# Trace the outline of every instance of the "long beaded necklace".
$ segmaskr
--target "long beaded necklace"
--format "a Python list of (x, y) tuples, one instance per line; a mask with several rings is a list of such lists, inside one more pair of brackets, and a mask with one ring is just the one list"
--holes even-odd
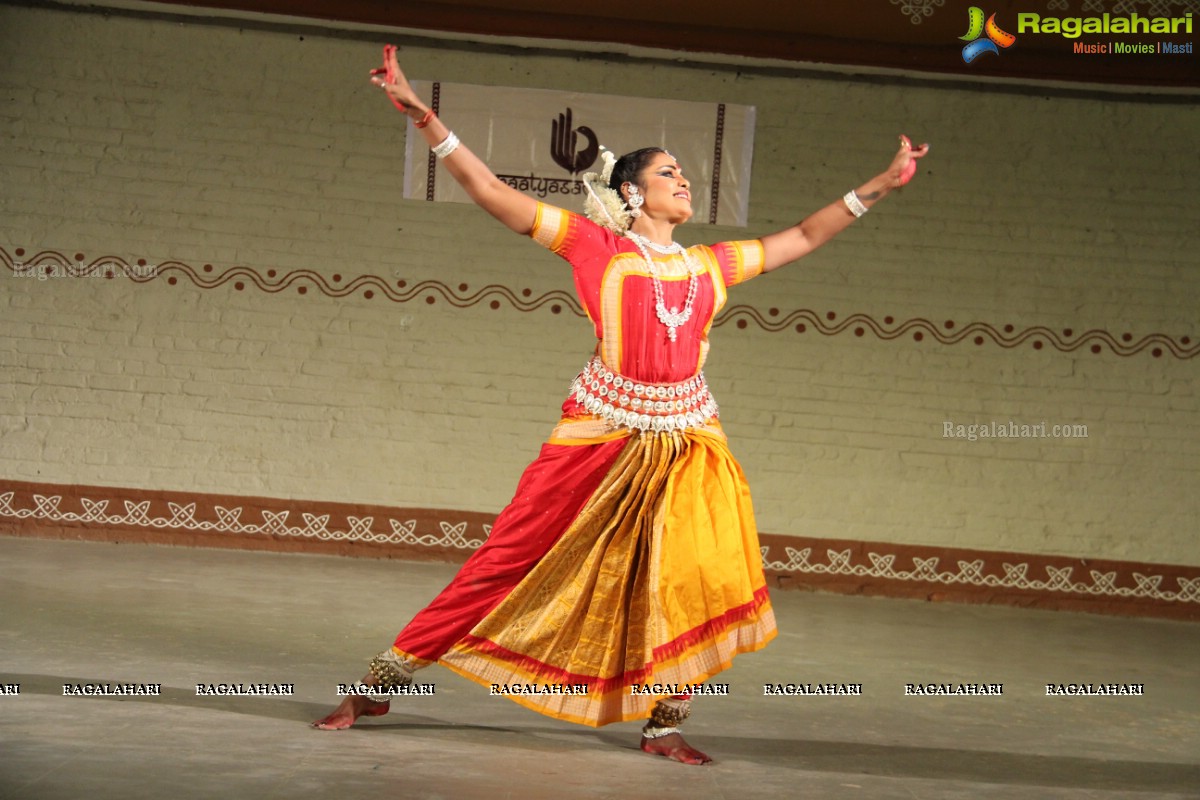
[[(668, 329), (668, 338), (674, 343), (677, 339), (677, 328), (687, 323), (692, 314), (698, 283), (698, 275), (701, 269), (689, 252), (680, 244), (673, 242), (669, 245), (660, 245), (630, 230), (626, 230), (624, 235), (636, 244), (641, 252), (651, 275), (656, 301), (656, 314), (659, 320)], [(681, 255), (687, 267), (689, 275), (689, 284), (687, 297), (682, 312), (676, 305), (667, 310), (664, 300), (659, 268), (650, 255), (649, 248), (663, 255)]]

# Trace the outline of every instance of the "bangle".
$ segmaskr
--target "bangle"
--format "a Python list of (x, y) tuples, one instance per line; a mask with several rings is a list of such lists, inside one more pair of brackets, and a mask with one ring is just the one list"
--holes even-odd
[(451, 131), (441, 143), (431, 148), (433, 152), (439, 159), (444, 159), (456, 150), (460, 143), (458, 137)]
[(429, 108), (425, 113), (420, 120), (413, 121), (414, 127), (421, 129), (426, 127), (435, 116), (435, 114), (432, 108)]
[(844, 195), (843, 201), (851, 213), (857, 218), (861, 217), (868, 211), (868, 207), (863, 204), (853, 189)]

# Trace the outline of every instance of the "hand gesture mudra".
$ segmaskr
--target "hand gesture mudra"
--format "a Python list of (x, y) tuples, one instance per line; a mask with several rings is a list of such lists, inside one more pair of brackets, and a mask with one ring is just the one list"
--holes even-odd
[(891, 188), (900, 188), (909, 182), (915, 174), (917, 167), (916, 160), (928, 154), (930, 144), (926, 143), (914, 148), (909, 138), (901, 133), (900, 137), (900, 148), (886, 172), (891, 182)]
[(383, 88), (392, 102), (402, 113), (406, 111), (407, 107), (419, 105), (419, 99), (401, 70), (399, 66), (396, 54), (397, 48), (393, 45), (384, 45), (384, 63), (382, 67), (370, 70), (371, 82)]

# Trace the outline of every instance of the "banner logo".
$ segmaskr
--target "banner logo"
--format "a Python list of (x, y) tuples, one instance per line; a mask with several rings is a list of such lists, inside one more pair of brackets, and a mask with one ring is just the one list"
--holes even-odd
[[(598, 139), (593, 130), (585, 125), (572, 129), (572, 109), (568, 107), (565, 113), (559, 113), (551, 126), (550, 153), (554, 162), (572, 174), (577, 174), (591, 166), (599, 155), (600, 147)], [(587, 139), (587, 144), (582, 151), (577, 150), (580, 135)]]
[(973, 6), (968, 9), (968, 32), (958, 39), (969, 43), (962, 49), (962, 56), (965, 63), (969, 64), (982, 54), (989, 53), (999, 55), (1000, 48), (1006, 49), (1015, 43), (1016, 37), (1000, 28), (996, 23), (994, 13), (985, 19), (983, 9)]
[[(580, 209), (587, 194), (580, 176), (599, 167), (602, 145), (617, 155), (648, 146), (666, 147), (684, 165), (693, 188), (694, 220), (720, 225), (743, 226), (747, 225), (754, 144), (755, 112), (754, 106), (512, 87), (417, 81), (411, 83), (420, 96), (433, 98), (434, 112), (446, 118), (453, 116), (456, 135), (476, 148), (498, 179), (521, 192), (563, 208)], [(404, 198), (437, 202), (474, 202), (468, 192), (458, 184), (418, 135), (405, 138)]]

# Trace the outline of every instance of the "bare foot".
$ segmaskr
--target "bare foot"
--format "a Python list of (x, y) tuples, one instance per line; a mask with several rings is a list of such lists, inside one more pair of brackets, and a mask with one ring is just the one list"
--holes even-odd
[(680, 734), (673, 733), (663, 737), (654, 738), (642, 737), (640, 747), (644, 752), (660, 755), (684, 764), (699, 765), (710, 763), (712, 759), (705, 754), (689, 746)]
[[(390, 702), (377, 702), (364, 696), (350, 694), (345, 697), (332, 713), (323, 718), (312, 723), (313, 727), (324, 730), (339, 730), (351, 727), (359, 716), (379, 716), (387, 714), (390, 708)], [(374, 683), (370, 679), (363, 681), (369, 683)]]

